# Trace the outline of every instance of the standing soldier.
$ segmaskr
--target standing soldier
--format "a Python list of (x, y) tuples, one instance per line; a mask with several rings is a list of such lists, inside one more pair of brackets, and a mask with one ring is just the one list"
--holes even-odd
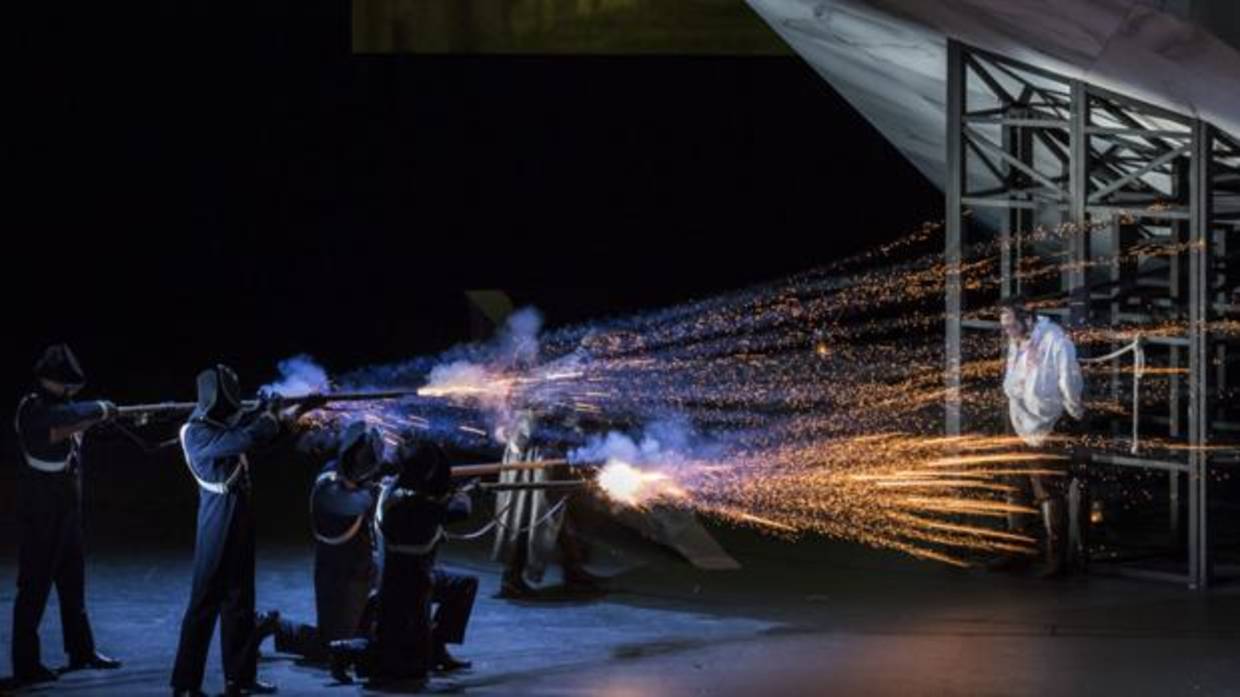
[(85, 571), (83, 542), (81, 446), (84, 432), (93, 425), (117, 415), (116, 405), (105, 401), (79, 402), (71, 401), (86, 381), (78, 360), (66, 344), (51, 345), (35, 365), (36, 389), (21, 400), (14, 423), (24, 461), (19, 478), (18, 515), (19, 522), (18, 587), (13, 610), (12, 659), (15, 680), (19, 685), (53, 681), (58, 676), (41, 663), (38, 629), (52, 585), (56, 585), (65, 651), (69, 659), (68, 670), (120, 668), (120, 663), (96, 651), (84, 598)]
[[(197, 378), (197, 406), (179, 434), (187, 467), (200, 488), (192, 588), (184, 618), (171, 682), (175, 695), (199, 697), (210, 641), (218, 617), (221, 621), (221, 648), (227, 696), (275, 693), (275, 686), (256, 680), (258, 638), (271, 632), (276, 616), (255, 617), (255, 521), (251, 498), (247, 453), (274, 440), (281, 430), (279, 396), (264, 398), (257, 410), (243, 410), (237, 375), (227, 366), (219, 365), (201, 372)], [(306, 402), (299, 408), (302, 412), (320, 405)]]

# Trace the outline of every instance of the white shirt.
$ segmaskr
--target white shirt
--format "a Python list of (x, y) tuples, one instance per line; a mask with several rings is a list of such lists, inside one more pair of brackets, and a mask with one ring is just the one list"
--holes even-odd
[(1031, 334), (1024, 342), (1009, 341), (1004, 387), (1004, 391), (1009, 400), (1011, 422), (1017, 434), (1030, 446), (1039, 446), (1051, 432), (1065, 410), (1078, 419), (1084, 415), (1084, 409), (1081, 400), (1083, 381), (1074, 345), (1062, 328), (1045, 317), (1039, 317)]

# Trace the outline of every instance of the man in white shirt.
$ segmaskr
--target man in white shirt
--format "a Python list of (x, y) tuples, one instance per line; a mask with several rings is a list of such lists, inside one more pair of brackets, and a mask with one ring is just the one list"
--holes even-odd
[[(1040, 447), (1048, 439), (1065, 410), (1073, 419), (1080, 420), (1085, 415), (1082, 400), (1083, 380), (1074, 345), (1063, 329), (1048, 318), (1035, 315), (1022, 300), (1008, 299), (1002, 305), (1000, 323), (1008, 339), (1006, 366), (1003, 388), (1009, 402), (1010, 421), (1017, 435), (1030, 447)], [(1046, 535), (1046, 566), (1041, 575), (1052, 576), (1062, 573), (1068, 513), (1064, 498), (1050, 476), (1031, 476), (1030, 481), (1035, 499), (1041, 511)]]

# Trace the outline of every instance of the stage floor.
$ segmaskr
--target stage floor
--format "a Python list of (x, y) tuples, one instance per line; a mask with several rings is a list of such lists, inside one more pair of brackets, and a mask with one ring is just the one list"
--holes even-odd
[[(1179, 587), (1100, 577), (1054, 582), (965, 571), (835, 543), (787, 543), (734, 532), (720, 538), (745, 566), (738, 572), (704, 572), (660, 555), (612, 579), (613, 592), (603, 599), (515, 603), (490, 598), (498, 584), (498, 568), (487, 560), (482, 543), (450, 550), (442, 558), (451, 569), (478, 574), (482, 587), (466, 644), (456, 652), (474, 661), (473, 671), (431, 681), (429, 693), (638, 696), (727, 695), (1240, 695), (1240, 589), (1230, 586), (1196, 594)], [(100, 649), (126, 661), (122, 671), (67, 674), (57, 683), (21, 694), (92, 695), (165, 695), (181, 613), (188, 592), (189, 550), (112, 543), (93, 551), (88, 563), (88, 601)], [(258, 565), (259, 608), (277, 608), (290, 618), (312, 620), (311, 550), (307, 544), (263, 542)], [(275, 654), (267, 641), (259, 676), (279, 684), (282, 695), (354, 695), (368, 692), (362, 685), (336, 685), (325, 672)], [(0, 603), (6, 613), (0, 625), (0, 674), (9, 675), (9, 612), (14, 588), (15, 564), (10, 556), (0, 559)], [(45, 662), (54, 667), (63, 663), (57, 612), (50, 604), (42, 632)], [(207, 691), (223, 689), (215, 645), (208, 667)]]

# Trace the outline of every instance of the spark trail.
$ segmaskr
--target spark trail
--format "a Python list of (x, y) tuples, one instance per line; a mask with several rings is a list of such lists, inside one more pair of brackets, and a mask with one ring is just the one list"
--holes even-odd
[[(777, 534), (822, 534), (951, 563), (964, 563), (973, 552), (1029, 552), (1033, 541), (998, 525), (1010, 513), (1033, 513), (1005, 502), (1011, 477), (1026, 474), (1059, 475), (1063, 463), (1054, 456), (1030, 453), (1012, 439), (974, 435), (956, 439), (940, 438), (945, 397), (942, 300), (949, 269), (943, 264), (941, 229), (929, 224), (910, 236), (851, 259), (775, 282), (617, 320), (543, 331), (536, 315), (519, 313), (492, 343), (461, 346), (443, 355), (345, 373), (336, 380), (340, 389), (417, 387), (420, 396), (395, 404), (363, 403), (311, 416), (319, 427), (361, 417), (382, 428), (391, 440), (425, 438), (493, 448), (495, 429), (523, 410), (536, 413), (543, 437), (568, 449), (592, 447), (587, 434), (611, 431), (633, 433), (650, 424), (676, 419), (704, 437), (621, 453), (604, 453), (609, 462), (598, 481), (615, 499), (629, 505), (678, 505)], [(968, 410), (991, 415), (999, 432), (1007, 406), (998, 385), (1004, 368), (1000, 338), (973, 333), (965, 335), (962, 404)], [(963, 287), (980, 292), (998, 288), (997, 249), (992, 243), (973, 249), (959, 269)], [(1123, 338), (1123, 330), (1086, 327), (1073, 335), (1080, 347), (1104, 347)], [(1066, 263), (1053, 259), (1019, 268), (1026, 280), (1062, 273)], [(1122, 412), (1125, 407), (1094, 399), (1090, 408)], [(1121, 449), (1124, 444), (1105, 440), (1091, 445)], [(1173, 375), (1151, 372), (1147, 384)], [(1160, 399), (1159, 386), (1153, 385), (1147, 398)], [(1180, 331), (1169, 325), (1140, 331)], [(1049, 237), (1071, 233), (1059, 230), (1037, 233)], [(1220, 326), (1217, 331), (1240, 332), (1240, 327)]]

